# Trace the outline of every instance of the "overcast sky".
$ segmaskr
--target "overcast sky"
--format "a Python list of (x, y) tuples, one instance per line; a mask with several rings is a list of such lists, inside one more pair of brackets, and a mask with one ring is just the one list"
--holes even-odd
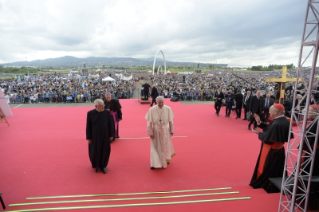
[(297, 65), (304, 20), (307, 4), (307, 0), (191, 0), (187, 1), (177, 0), (103, 0), (0, 0), (0, 63), (51, 58), (63, 56), (87, 57), (91, 56), (114, 57), (133, 57), (137, 58), (154, 57), (157, 50), (161, 49), (164, 53), (167, 60), (174, 61), (180, 61), (214, 63), (227, 63), (234, 66), (239, 65), (250, 66), (254, 65), (287, 64), (293, 63)]

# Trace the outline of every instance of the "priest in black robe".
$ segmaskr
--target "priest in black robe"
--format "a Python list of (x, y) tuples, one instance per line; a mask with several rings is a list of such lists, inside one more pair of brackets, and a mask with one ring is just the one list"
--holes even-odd
[(119, 123), (122, 119), (121, 104), (120, 106), (119, 100), (112, 98), (111, 93), (106, 93), (105, 97), (106, 99), (106, 101), (104, 101), (106, 111), (107, 110), (109, 110), (111, 115), (113, 119), (113, 127), (114, 131), (113, 133), (114, 135), (113, 140), (114, 142), (115, 138), (119, 138)]
[[(260, 141), (261, 139), (261, 149), (253, 175), (250, 184), (254, 188), (262, 188), (269, 193), (278, 192), (273, 186), (270, 186), (269, 178), (281, 177), (283, 176), (285, 160), (285, 154), (284, 143), (288, 142), (289, 132), (290, 123), (284, 115), (285, 111), (283, 105), (279, 104), (274, 104), (269, 110), (270, 117), (274, 120), (269, 124), (260, 121), (260, 118), (257, 114), (253, 114), (259, 128), (263, 129), (263, 132), (261, 132), (257, 129), (253, 129), (253, 132), (257, 133)], [(290, 137), (293, 138), (293, 135)]]
[(106, 167), (108, 164), (111, 149), (110, 142), (114, 138), (113, 131), (114, 133), (113, 127), (113, 123), (112, 118), (109, 111), (104, 109), (104, 102), (99, 99), (94, 101), (95, 108), (87, 113), (86, 135), (86, 139), (88, 140), (89, 153), (89, 157), (93, 168), (94, 168), (97, 173), (98, 169), (102, 170), (105, 175), (107, 171)]

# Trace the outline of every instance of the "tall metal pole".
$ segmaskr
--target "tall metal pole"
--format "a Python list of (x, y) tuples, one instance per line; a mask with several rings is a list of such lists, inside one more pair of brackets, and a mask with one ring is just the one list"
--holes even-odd
[[(297, 211), (307, 211), (308, 201), (311, 181), (317, 144), (318, 142), (318, 126), (315, 134), (309, 132), (310, 128), (308, 125), (307, 120), (309, 111), (310, 101), (313, 94), (319, 92), (313, 88), (318, 85), (314, 82), (314, 76), (318, 57), (319, 37), (318, 26), (319, 28), (319, 18), (318, 5), (319, 1), (312, 0), (308, 0), (300, 51), (297, 73), (297, 80), (295, 84), (293, 105), (292, 110), (289, 136), (287, 148), (286, 159), (282, 183), (281, 193), (283, 194), (280, 198), (280, 203), (278, 211), (287, 211), (292, 212)], [(301, 102), (300, 100), (296, 106), (296, 97), (297, 93), (303, 93), (302, 89), (298, 87), (299, 83), (299, 77), (302, 77), (303, 82), (306, 84), (305, 88), (306, 90)], [(312, 53), (311, 69), (309, 74), (309, 70), (303, 68), (303, 66)], [(307, 137), (310, 135), (316, 139), (312, 147)], [(310, 46), (311, 50), (303, 58), (303, 53), (307, 51)], [(301, 103), (302, 101), (306, 101), (305, 108), (302, 108)], [(313, 125), (316, 121), (319, 127), (318, 118), (318, 116), (312, 123)], [(291, 134), (293, 132), (295, 140), (290, 140)], [(311, 167), (309, 172), (305, 171), (305, 167)], [(292, 127), (294, 121), (296, 122), (297, 127)], [(303, 146), (307, 146), (306, 150), (304, 150)], [(307, 76), (309, 77), (307, 86)], [(303, 115), (303, 119), (299, 118)]]
[(28, 77), (29, 75), (28, 64), (27, 57), (26, 58), (26, 66), (28, 73)]

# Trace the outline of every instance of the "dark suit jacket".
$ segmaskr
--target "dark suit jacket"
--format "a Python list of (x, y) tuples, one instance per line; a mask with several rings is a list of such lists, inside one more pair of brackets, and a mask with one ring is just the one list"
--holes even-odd
[(287, 112), (292, 110), (292, 106), (293, 104), (292, 100), (288, 100), (284, 102), (283, 106), (285, 107), (285, 111)]
[[(274, 100), (270, 98), (269, 101), (269, 105), (268, 109), (274, 104)], [(263, 99), (263, 105), (265, 109), (266, 100), (268, 99), (264, 98), (266, 99)]]
[(250, 107), (249, 112), (250, 110), (253, 114), (259, 112), (260, 114), (263, 110), (264, 111), (263, 99), (260, 95), (259, 100), (256, 95), (254, 96), (253, 96), (251, 101), (250, 103)]
[[(218, 94), (218, 90), (215, 94), (216, 100), (216, 102), (221, 102), (224, 97), (224, 96), (223, 92), (220, 92), (219, 96)], [(220, 100), (217, 99), (220, 98)]]
[[(228, 104), (234, 105), (234, 100), (233, 95), (228, 96), (230, 95), (226, 95), (225, 98), (226, 102), (225, 100), (225, 104)], [(229, 97), (230, 99), (230, 100), (228, 103), (227, 101)], [(230, 102), (231, 103), (229, 103), (229, 102)]]
[(237, 93), (235, 96), (236, 106), (239, 106), (243, 104), (243, 95), (241, 93)]
[(252, 96), (251, 94), (247, 100), (246, 104), (245, 105), (245, 100), (247, 96), (246, 94), (243, 99), (243, 106), (247, 109), (249, 110), (251, 101), (252, 100)]
[(151, 86), (147, 83), (146, 83), (141, 86), (144, 88), (144, 92), (149, 92), (149, 87)]
[(156, 98), (158, 95), (158, 91), (156, 87), (153, 87), (151, 93), (152, 98)]
[[(305, 106), (305, 101), (301, 101), (300, 106), (301, 107)], [(297, 98), (295, 101), (295, 108), (297, 108), (298, 100)]]

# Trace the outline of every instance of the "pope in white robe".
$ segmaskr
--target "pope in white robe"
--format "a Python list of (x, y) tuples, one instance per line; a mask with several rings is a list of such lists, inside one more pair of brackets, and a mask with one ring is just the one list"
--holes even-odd
[(156, 99), (157, 104), (149, 109), (145, 117), (147, 121), (147, 130), (149, 135), (151, 139), (150, 145), (151, 149), (150, 154), (151, 169), (160, 168), (167, 168), (167, 164), (171, 163), (171, 158), (175, 155), (175, 151), (171, 140), (171, 136), (173, 136), (174, 132), (174, 125), (173, 121), (174, 115), (171, 108), (168, 106), (164, 105), (164, 98), (160, 96)]

